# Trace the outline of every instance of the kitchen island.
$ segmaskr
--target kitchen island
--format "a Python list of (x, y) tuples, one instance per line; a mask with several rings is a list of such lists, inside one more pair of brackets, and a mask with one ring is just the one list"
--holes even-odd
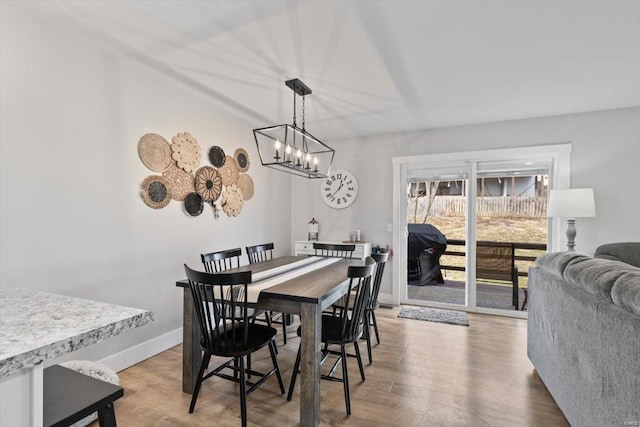
[(153, 313), (145, 310), (20, 288), (0, 288), (0, 426), (42, 425), (43, 405), (43, 362), (123, 333), (153, 321)]

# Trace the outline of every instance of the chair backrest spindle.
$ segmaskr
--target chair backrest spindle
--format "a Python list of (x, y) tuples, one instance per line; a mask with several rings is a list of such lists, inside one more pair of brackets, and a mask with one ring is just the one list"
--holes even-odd
[(273, 255), (274, 243), (267, 243), (265, 244), (255, 245), (246, 247), (247, 256), (250, 264), (254, 264), (260, 262), (262, 262), (273, 259)]
[(313, 246), (316, 256), (332, 257), (345, 258), (351, 259), (355, 250), (355, 244), (343, 244), (321, 243), (313, 243)]
[(201, 259), (206, 272), (211, 273), (220, 272), (232, 268), (239, 267), (241, 252), (241, 248), (236, 248), (234, 249), (226, 250), (204, 254), (201, 254)]

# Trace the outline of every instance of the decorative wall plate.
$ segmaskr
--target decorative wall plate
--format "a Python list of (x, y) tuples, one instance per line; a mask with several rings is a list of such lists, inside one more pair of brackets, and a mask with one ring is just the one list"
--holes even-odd
[(234, 155), (238, 168), (239, 172), (247, 172), (249, 168), (250, 164), (248, 153), (243, 148), (239, 148), (235, 150)]
[(201, 150), (195, 138), (190, 133), (187, 132), (183, 133), (179, 133), (173, 137), (171, 146), (172, 154), (172, 158), (176, 161), (178, 166), (188, 172), (192, 172), (194, 170), (200, 165), (201, 157)]
[(228, 186), (238, 183), (237, 182), (240, 174), (237, 165), (235, 158), (230, 156), (226, 156), (225, 164), (217, 170), (222, 178), (223, 185)]
[(188, 194), (185, 198), (184, 203), (185, 210), (188, 214), (192, 216), (196, 216), (200, 215), (203, 211), (204, 207), (204, 203), (202, 198), (198, 193), (193, 192)]
[(170, 183), (172, 196), (173, 199), (179, 201), (184, 201), (186, 196), (190, 193), (194, 192), (195, 188), (194, 179), (194, 174), (186, 171), (177, 166), (176, 162), (172, 161), (171, 166), (161, 175)]
[(203, 201), (209, 203), (217, 200), (221, 193), (223, 181), (218, 171), (212, 167), (208, 166), (204, 166), (197, 171), (195, 175), (195, 186), (196, 192), (202, 197)]
[(209, 151), (208, 156), (210, 161), (212, 165), (218, 168), (222, 167), (224, 165), (226, 158), (224, 150), (218, 146), (213, 146)]
[(247, 174), (240, 174), (237, 185), (238, 188), (241, 192), (243, 196), (243, 200), (247, 201), (251, 199), (254, 193), (254, 184), (252, 178)]
[(171, 188), (169, 182), (159, 175), (150, 175), (142, 182), (142, 197), (144, 202), (151, 208), (158, 209), (165, 207), (171, 200)]
[(146, 167), (155, 172), (163, 172), (170, 166), (173, 161), (171, 155), (172, 154), (170, 144), (161, 135), (150, 133), (142, 136), (138, 144), (138, 153), (142, 162)]
[(241, 211), (243, 205), (243, 201), (242, 194), (235, 184), (226, 187), (225, 188), (222, 193), (222, 207), (224, 212), (229, 216), (233, 216), (234, 217), (239, 215)]

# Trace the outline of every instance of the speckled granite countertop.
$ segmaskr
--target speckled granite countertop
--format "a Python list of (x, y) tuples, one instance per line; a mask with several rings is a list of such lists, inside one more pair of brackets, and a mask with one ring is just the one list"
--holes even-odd
[(153, 321), (153, 313), (145, 310), (31, 290), (0, 287), (0, 379), (36, 365), (44, 361), (75, 350), (82, 348), (141, 326)]

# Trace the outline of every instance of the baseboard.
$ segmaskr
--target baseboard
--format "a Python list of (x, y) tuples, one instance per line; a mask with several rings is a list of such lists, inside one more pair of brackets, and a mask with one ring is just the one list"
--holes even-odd
[(379, 303), (393, 305), (393, 295), (391, 294), (383, 293), (379, 293), (378, 298)]
[(181, 343), (183, 339), (182, 327), (174, 330), (137, 345), (105, 358), (99, 361), (115, 371), (118, 372), (160, 353)]

